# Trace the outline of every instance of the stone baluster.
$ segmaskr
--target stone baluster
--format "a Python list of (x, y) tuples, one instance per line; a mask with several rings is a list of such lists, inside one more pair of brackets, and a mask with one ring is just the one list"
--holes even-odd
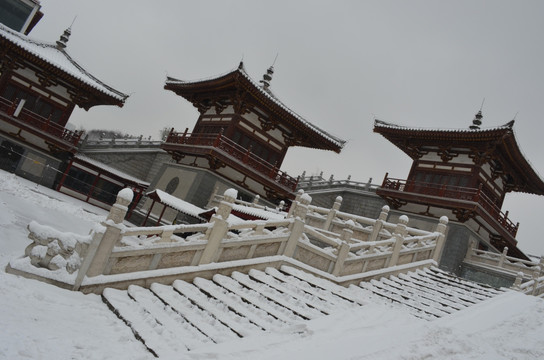
[(521, 291), (521, 286), (523, 279), (524, 273), (520, 271), (519, 273), (518, 271), (516, 278), (512, 287), (513, 289), (517, 291)]
[(103, 274), (113, 249), (116, 244), (120, 241), (121, 237), (122, 223), (128, 210), (128, 207), (133, 198), (133, 192), (130, 188), (125, 188), (118, 193), (115, 204), (111, 208), (109, 213), (105, 221), (101, 223), (103, 230), (94, 232), (93, 236), (83, 260), (74, 284), (74, 290), (78, 290), (85, 276), (91, 277)]
[(287, 218), (293, 217), (294, 211), (300, 201), (300, 199), (304, 193), (304, 190), (300, 189), (297, 193), (295, 200), (293, 200), (293, 201), (290, 208), (288, 213)]
[(253, 200), (253, 204), (256, 205), (258, 204), (260, 200), (260, 196), (258, 194), (256, 195), (255, 196)]
[(440, 257), (444, 246), (445, 240), (445, 235), (447, 227), (448, 221), (449, 221), (447, 217), (446, 216), (442, 216), (439, 220), (439, 222), (435, 230), (435, 233), (437, 233), (436, 243), (435, 247), (433, 251), (433, 260), (437, 262), (437, 264), (440, 260)]
[(333, 221), (336, 216), (336, 215), (340, 208), (343, 200), (341, 196), (337, 196), (339, 197), (336, 197), (335, 201), (327, 216), (327, 218), (322, 228), (325, 230), (330, 230)]
[(214, 214), (210, 220), (212, 226), (208, 232), (206, 233), (207, 243), (199, 261), (199, 265), (211, 263), (216, 261), (216, 256), (219, 250), (222, 241), (225, 237), (228, 231), (228, 224), (227, 220), (232, 210), (233, 204), (237, 196), (237, 191), (233, 189), (229, 189), (225, 191), (223, 198), (218, 207), (216, 214)]
[(535, 296), (537, 295), (538, 287), (538, 281), (540, 273), (541, 270), (539, 266), (536, 266), (532, 274), (533, 285), (532, 290), (532, 295)]
[(506, 258), (508, 250), (508, 247), (504, 247), (501, 255), (499, 259), (498, 266), (498, 267), (502, 268), (504, 265)]
[(308, 207), (311, 202), (311, 197), (307, 194), (302, 193), (300, 197), (299, 201), (295, 202), (296, 206), (293, 212), (294, 220), (291, 226), (290, 233), (287, 243), (284, 250), (283, 255), (290, 257), (293, 257), (299, 240), (303, 233), (305, 224), (305, 219), (308, 211)]
[(397, 264), (407, 231), (407, 225), (410, 219), (405, 215), (399, 216), (399, 221), (394, 231), (393, 236), (395, 240), (395, 243), (393, 247), (393, 252), (388, 266), (393, 266), (397, 265)]
[(387, 219), (390, 210), (389, 206), (385, 205), (382, 208), (381, 212), (378, 219), (375, 222), (371, 233), (369, 237), (368, 241), (377, 241), (379, 234), (383, 227)]
[(478, 242), (474, 240), (470, 239), (468, 241), (467, 250), (465, 258), (468, 260), (470, 260), (474, 255), (475, 257), (476, 253), (475, 251), (477, 247)]
[(342, 271), (344, 267), (344, 263), (348, 256), (349, 255), (350, 247), (349, 243), (353, 235), (353, 231), (347, 228), (342, 230), (341, 237), (342, 243), (339, 248), (337, 257), (335, 265), (331, 274), (335, 276), (340, 276)]

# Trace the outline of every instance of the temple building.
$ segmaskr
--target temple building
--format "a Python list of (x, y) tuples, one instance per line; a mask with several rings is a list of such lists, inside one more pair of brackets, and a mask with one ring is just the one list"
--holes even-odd
[(283, 200), (293, 199), (298, 180), (280, 169), (288, 148), (294, 145), (340, 152), (345, 142), (314, 125), (284, 105), (269, 88), (274, 68), (270, 67), (259, 84), (251, 78), (241, 62), (239, 67), (224, 75), (205, 80), (183, 81), (168, 77), (164, 88), (191, 102), (198, 110), (200, 114), (192, 131), (177, 132), (173, 129), (161, 147), (170, 154), (175, 163), (164, 164), (157, 179), (151, 183), (150, 189), (160, 189), (200, 207), (206, 206), (212, 193), (222, 192), (231, 187), (236, 188), (242, 199), (251, 200), (258, 194), (265, 203), (276, 204)]
[[(376, 192), (394, 209), (413, 214), (421, 218), (438, 218), (445, 215), (450, 218), (450, 232), (456, 233), (454, 241), (450, 241), (450, 248), (446, 247), (444, 257), (453, 261), (455, 252), (465, 254), (469, 239), (477, 244), (478, 248), (501, 253), (504, 248), (508, 247), (508, 255), (523, 259), (528, 257), (517, 247), (516, 234), (520, 223), (510, 220), (508, 211), (503, 212), (501, 208), (507, 192), (521, 192), (539, 195), (544, 195), (544, 183), (522, 153), (515, 137), (512, 121), (502, 126), (484, 129), (480, 128), (482, 117), (480, 110), (469, 128), (456, 130), (424, 129), (400, 126), (376, 120), (374, 126), (374, 131), (382, 135), (406, 154), (412, 158), (413, 162), (407, 179), (393, 179), (386, 175), (381, 186)], [(462, 229), (454, 224), (462, 224)]]
[(87, 201), (94, 199), (97, 206), (108, 207), (114, 202), (116, 193), (127, 185), (140, 194), (145, 187), (144, 183), (90, 164), (82, 157), (78, 158), (74, 156), (78, 151), (82, 134), (67, 123), (76, 106), (87, 110), (98, 105), (112, 105), (122, 107), (128, 96), (99, 80), (75, 61), (66, 50), (71, 32), (70, 28), (64, 31), (59, 40), (53, 43), (38, 41), (13, 28), (28, 32), (40, 16), (39, 3), (30, 1), (37, 6), (26, 12), (22, 11), (27, 5), (25, 1), (8, 1), (2, 5), (22, 16), (29, 16), (28, 21), (20, 18), (21, 28), (14, 23), (9, 26), (0, 23), (0, 169), (11, 172), (45, 186), (54, 188)]

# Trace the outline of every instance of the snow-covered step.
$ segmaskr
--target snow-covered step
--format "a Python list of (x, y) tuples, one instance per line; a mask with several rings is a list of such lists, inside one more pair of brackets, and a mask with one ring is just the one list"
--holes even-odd
[(461, 279), (452, 275), (445, 273), (438, 269), (435, 268), (431, 269), (426, 269), (420, 270), (420, 274), (422, 273), (434, 281), (438, 284), (443, 284), (458, 292), (467, 296), (476, 303), (496, 295), (496, 291), (491, 288), (487, 289), (475, 283)]
[(275, 289), (280, 292), (291, 296), (296, 299), (304, 303), (308, 306), (321, 312), (325, 315), (330, 314), (334, 309), (331, 304), (329, 304), (318, 297), (303, 291), (299, 288), (293, 287), (288, 284), (282, 282), (264, 272), (256, 270), (250, 270), (249, 275), (252, 278)]
[(209, 295), (228, 306), (229, 309), (239, 315), (245, 318), (252, 323), (265, 330), (273, 330), (278, 328), (281, 326), (281, 322), (264, 311), (250, 303), (245, 303), (238, 294), (231, 292), (224, 288), (209, 280), (201, 278), (196, 278), (193, 282), (197, 287)]
[(420, 282), (419, 281), (404, 274), (400, 274), (397, 276), (391, 276), (390, 280), (397, 282), (400, 286), (404, 286), (410, 291), (416, 292), (421, 294), (421, 296), (430, 298), (434, 299), (438, 302), (443, 306), (447, 307), (451, 307), (453, 311), (457, 311), (467, 307), (467, 305), (461, 303), (455, 299), (445, 293), (440, 292), (424, 283)]
[(467, 307), (475, 304), (481, 300), (476, 298), (470, 293), (463, 289), (459, 289), (452, 284), (448, 282), (443, 281), (438, 281), (434, 278), (423, 272), (417, 271), (418, 272), (409, 274), (410, 281), (415, 281), (426, 284), (426, 286), (432, 288), (450, 298), (457, 303), (458, 303)]
[(459, 288), (461, 284), (462, 287), (474, 293), (477, 293), (487, 298), (501, 294), (505, 291), (493, 288), (487, 285), (480, 284), (460, 278), (435, 267), (433, 267), (425, 270), (427, 273), (431, 274), (431, 273), (440, 278), (447, 279), (451, 282), (455, 283)]
[(395, 306), (402, 307), (406, 308), (413, 316), (426, 320), (433, 320), (437, 318), (435, 315), (425, 312), (418, 308), (413, 306), (409, 303), (403, 303), (403, 298), (394, 294), (389, 294), (378, 289), (374, 287), (370, 284), (363, 286), (353, 284), (349, 286), (349, 290), (356, 296), (363, 298), (370, 302), (389, 303), (395, 304)]
[(440, 276), (435, 273), (422, 270), (418, 270), (417, 273), (419, 279), (428, 282), (438, 288), (449, 293), (453, 296), (457, 296), (458, 298), (463, 300), (468, 303), (475, 304), (488, 298), (495, 295), (493, 294), (489, 294), (483, 295), (477, 291), (472, 288), (460, 283), (453, 280), (453, 279)]
[(167, 305), (150, 290), (132, 284), (128, 289), (128, 296), (146, 309), (153, 317), (170, 331), (176, 334), (176, 341), (182, 344), (190, 350), (207, 343), (211, 343), (213, 341), (190, 323), (168, 305)]
[(360, 305), (365, 305), (366, 303), (365, 299), (357, 296), (353, 296), (353, 293), (349, 289), (342, 286), (336, 284), (332, 282), (315, 276), (298, 269), (294, 268), (290, 266), (283, 265), (280, 269), (283, 273), (293, 276), (308, 283), (313, 286), (323, 289), (332, 293), (337, 296), (342, 298), (348, 301), (352, 301), (357, 303)]
[(248, 288), (242, 285), (238, 282), (230, 277), (218, 274), (213, 276), (213, 281), (232, 292), (240, 296), (244, 301), (257, 307), (268, 313), (273, 317), (287, 324), (298, 322), (304, 319), (287, 308), (281, 306), (265, 297), (259, 292), (253, 289)]
[(233, 272), (231, 277), (243, 285), (258, 291), (264, 296), (274, 302), (293, 311), (294, 313), (307, 320), (322, 317), (324, 314), (317, 310), (308, 306), (303, 302), (287, 294), (285, 294), (269, 286), (251, 279), (249, 275), (244, 274), (237, 272)]
[(176, 335), (171, 332), (137, 302), (130, 298), (127, 292), (108, 288), (103, 291), (102, 298), (111, 310), (129, 326), (135, 335), (148, 349), (152, 353), (159, 357), (172, 358), (179, 355), (179, 353), (187, 351), (187, 349), (181, 342), (176, 339)]
[(394, 280), (394, 277), (389, 278), (384, 278), (380, 281), (391, 289), (393, 289), (402, 296), (405, 296), (419, 303), (426, 308), (432, 308), (444, 315), (449, 314), (457, 310), (449, 306), (444, 305), (440, 298), (434, 297), (431, 295), (429, 295), (424, 292), (412, 287), (403, 285), (398, 282)]
[[(216, 299), (212, 298), (205, 294), (197, 287), (184, 281), (176, 280), (173, 284), (174, 289), (189, 299), (195, 304), (209, 313), (222, 323), (226, 325), (241, 337), (248, 336), (262, 330), (262, 328), (254, 324), (244, 317), (229, 309), (228, 305)], [(200, 280), (196, 279), (193, 281), (197, 282)]]
[(336, 295), (330, 291), (311, 285), (306, 281), (304, 281), (294, 276), (282, 272), (273, 268), (268, 268), (264, 271), (269, 275), (282, 282), (287, 287), (301, 290), (320, 299), (329, 305), (331, 313), (337, 309), (349, 309), (360, 306), (353, 301), (349, 301)]
[(382, 278), (382, 281), (372, 280), (369, 282), (361, 282), (360, 286), (365, 288), (377, 294), (385, 297), (391, 300), (428, 314), (436, 317), (440, 317), (448, 314), (431, 306), (426, 302), (422, 302), (420, 298), (415, 298), (415, 299), (408, 294), (393, 287), (388, 284), (384, 283)]
[(224, 342), (239, 337), (239, 336), (209, 313), (194, 304), (187, 298), (176, 291), (173, 287), (155, 283), (151, 285), (151, 291), (159, 297), (181, 316), (202, 332), (216, 343)]

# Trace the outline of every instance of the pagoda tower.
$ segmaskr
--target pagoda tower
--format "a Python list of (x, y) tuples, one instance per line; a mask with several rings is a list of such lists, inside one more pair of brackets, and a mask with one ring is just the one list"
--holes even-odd
[(381, 187), (376, 193), (386, 200), (392, 208), (417, 215), (421, 218), (429, 217), (437, 218), (446, 214), (452, 221), (450, 228), (457, 223), (464, 227), (464, 231), (457, 231), (458, 235), (464, 233), (446, 246), (445, 252), (451, 251), (449, 261), (453, 261), (452, 253), (459, 252), (456, 256), (462, 258), (467, 249), (469, 238), (476, 242), (481, 249), (500, 252), (507, 246), (508, 255), (523, 259), (529, 259), (517, 246), (516, 234), (520, 223), (510, 220), (508, 211), (502, 212), (502, 206), (507, 192), (521, 192), (540, 195), (544, 195), (544, 183), (521, 152), (513, 130), (514, 120), (502, 126), (484, 129), (480, 128), (482, 115), (480, 110), (469, 128), (456, 130), (426, 129), (406, 127), (375, 120), (374, 131), (382, 135), (414, 160), (407, 179), (393, 179), (386, 174)]
[(98, 79), (76, 62), (68, 53), (67, 46), (71, 31), (66, 29), (58, 41), (50, 43), (33, 39), (0, 23), (0, 169), (12, 172), (43, 185), (52, 187), (62, 173), (67, 163), (77, 151), (81, 133), (66, 127), (73, 109), (77, 106), (87, 110), (96, 105), (113, 105), (121, 107), (128, 96), (114, 89)]
[[(193, 192), (203, 192), (209, 194), (214, 186), (218, 186), (220, 190), (234, 184), (242, 195), (253, 197), (256, 193), (263, 199), (276, 203), (280, 200), (293, 198), (298, 181), (280, 169), (288, 148), (292, 146), (301, 146), (340, 152), (345, 142), (314, 125), (287, 107), (275, 96), (270, 87), (273, 71), (271, 66), (259, 83), (255, 81), (247, 74), (242, 62), (236, 69), (224, 75), (205, 80), (193, 81), (183, 81), (168, 77), (164, 88), (171, 91), (189, 101), (197, 108), (200, 114), (192, 131), (177, 132), (173, 129), (162, 146), (174, 159), (180, 171), (195, 169), (206, 172), (206, 179), (199, 180), (200, 191), (192, 181)], [(192, 198), (188, 193), (178, 193), (177, 196), (200, 206), (205, 205), (205, 201)], [(164, 179), (163, 184), (155, 184), (164, 187), (170, 180)]]

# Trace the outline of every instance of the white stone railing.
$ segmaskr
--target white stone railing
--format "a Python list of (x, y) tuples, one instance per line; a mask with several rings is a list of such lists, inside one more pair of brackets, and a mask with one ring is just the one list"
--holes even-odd
[(541, 257), (540, 262), (525, 260), (513, 257), (507, 256), (508, 248), (504, 248), (502, 253), (495, 253), (474, 248), (471, 246), (468, 250), (465, 259), (466, 262), (471, 262), (482, 266), (502, 270), (510, 273), (516, 276), (519, 272), (523, 273), (525, 278), (530, 278), (537, 267), (540, 275), (544, 275), (543, 268), (544, 270), (544, 257)]
[(516, 279), (512, 288), (516, 290), (524, 293), (528, 295), (539, 296), (544, 294), (544, 276), (540, 276), (541, 274), (541, 267), (536, 267), (533, 272), (531, 279), (523, 283), (524, 275), (523, 271), (518, 273)]
[[(197, 266), (243, 260), (248, 261), (281, 255), (335, 276), (344, 276), (426, 260), (438, 260), (444, 241), (447, 218), (441, 218), (434, 233), (409, 228), (407, 216), (401, 216), (397, 224), (386, 223), (388, 209), (384, 208), (379, 218), (375, 220), (338, 213), (339, 204), (327, 211), (327, 216), (313, 216), (323, 210), (310, 206), (311, 196), (300, 193), (293, 205), (287, 218), (283, 220), (253, 221), (231, 224), (228, 220), (237, 193), (232, 188), (226, 191), (215, 214), (207, 224), (128, 228), (122, 223), (132, 196), (131, 190), (124, 189), (119, 194), (106, 220), (94, 229), (89, 236), (79, 240), (75, 238), (73, 246), (80, 261), (64, 271), (73, 275), (56, 280), (71, 283), (73, 289), (79, 289), (85, 279), (101, 276), (138, 273), (141, 278), (142, 272), (153, 271), (153, 278), (160, 276), (160, 270), (190, 266)], [(36, 224), (31, 228), (29, 237), (35, 240), (27, 249), (28, 262), (40, 269), (39, 274), (46, 277), (44, 268), (60, 275), (63, 269), (57, 264), (66, 266), (69, 262), (58, 261), (54, 268), (37, 257), (44, 253), (44, 249), (55, 248), (59, 237), (70, 237), (59, 233), (41, 237), (42, 229)], [(10, 262), (10, 268), (28, 272), (29, 268), (24, 263), (25, 259)], [(77, 246), (82, 241), (85, 246)], [(67, 257), (76, 257), (73, 253)]]

